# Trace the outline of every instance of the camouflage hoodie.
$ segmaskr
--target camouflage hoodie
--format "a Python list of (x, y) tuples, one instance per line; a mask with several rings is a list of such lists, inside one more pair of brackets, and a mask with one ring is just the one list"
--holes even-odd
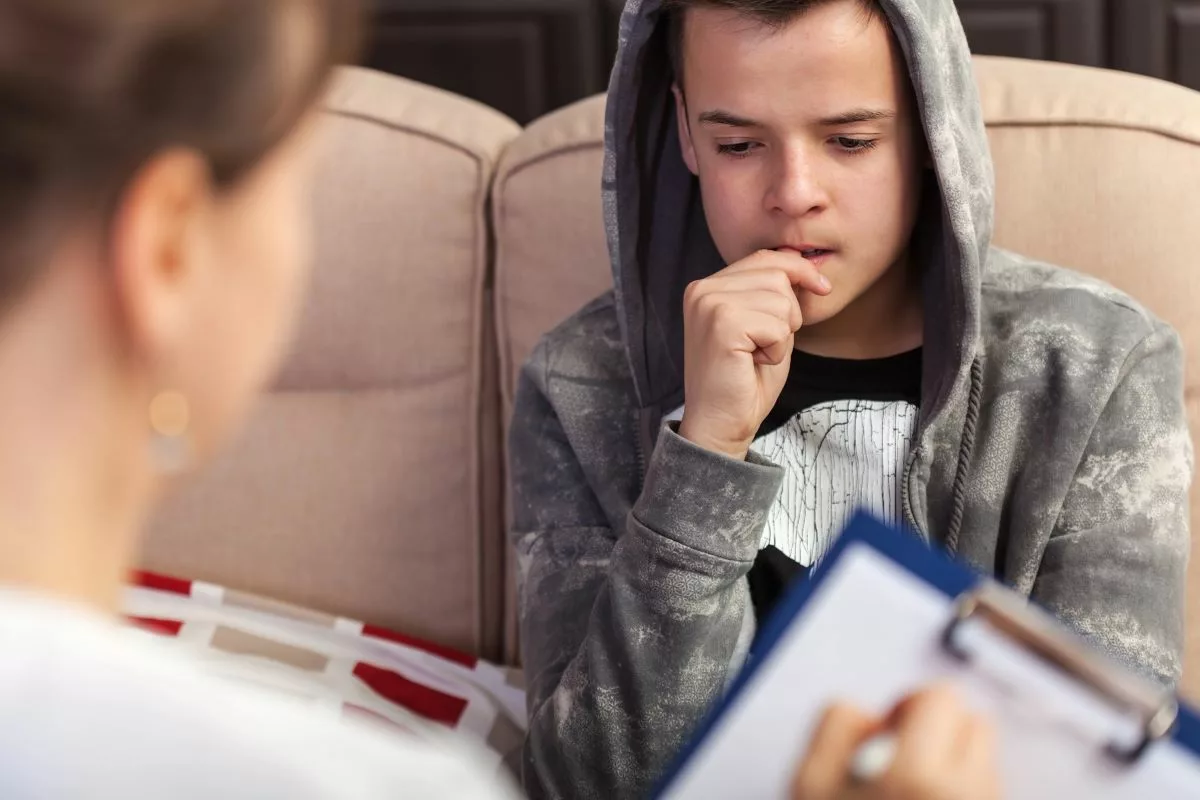
[[(603, 194), (615, 288), (544, 338), (521, 373), (511, 433), (512, 535), (520, 564), (522, 638), (529, 685), (530, 731), (522, 767), (526, 788), (534, 798), (636, 798), (646, 793), (740, 663), (755, 627), (747, 580), (783, 470), (753, 455), (742, 463), (693, 447), (661, 419), (682, 403), (682, 292), (688, 282), (723, 268), (705, 225), (697, 184), (680, 157), (669, 90), (671, 77), (659, 0), (629, 0), (621, 23), (620, 49), (609, 92)], [(1193, 458), (1184, 415), (1181, 349), (1177, 334), (1127, 296), (1100, 282), (991, 247), (994, 179), (967, 43), (952, 0), (880, 0), (906, 56), (938, 182), (921, 229), (926, 251), (924, 364), (919, 422), (902, 484), (904, 519), (917, 535), (1031, 596), (1109, 653), (1165, 683), (1177, 682), (1181, 669), (1184, 581), (1189, 545), (1186, 510)]]

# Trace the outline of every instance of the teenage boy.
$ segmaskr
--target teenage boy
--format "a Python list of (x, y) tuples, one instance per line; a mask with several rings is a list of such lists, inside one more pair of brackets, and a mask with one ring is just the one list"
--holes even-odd
[(817, 563), (854, 510), (864, 506), (1028, 594), (1113, 655), (1170, 685), (1179, 678), (1191, 452), (1183, 408), (1181, 347), (1174, 332), (1126, 296), (1096, 281), (991, 247), (994, 178), (967, 44), (952, 0), (630, 0), (608, 101), (604, 198), (616, 290), (589, 305), (544, 339), (522, 373), (512, 429), (513, 535), (522, 571), (522, 623), (531, 715), (523, 778), (533, 797), (643, 797), (746, 656), (757, 626), (787, 584)]

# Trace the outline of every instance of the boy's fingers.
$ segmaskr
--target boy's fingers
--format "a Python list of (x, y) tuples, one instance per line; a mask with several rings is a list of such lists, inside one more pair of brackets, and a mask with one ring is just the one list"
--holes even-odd
[(802, 323), (802, 315), (798, 303), (793, 296), (783, 295), (767, 290), (752, 290), (740, 292), (717, 292), (705, 295), (696, 301), (696, 311), (699, 317), (725, 335), (738, 336), (736, 317), (739, 312), (757, 312), (771, 315), (783, 322), (793, 331), (798, 330)]
[[(760, 312), (746, 312), (741, 326), (746, 338), (738, 349), (753, 353), (760, 350), (766, 353), (780, 354), (779, 346), (790, 347), (793, 333), (786, 322), (773, 315)], [(774, 363), (783, 363), (781, 357)]]
[(786, 274), (791, 285), (823, 296), (831, 291), (831, 287), (827, 280), (813, 264), (798, 253), (791, 251), (761, 250), (722, 270), (718, 275), (733, 275), (757, 269), (779, 269)]
[(790, 336), (766, 348), (762, 348), (754, 352), (754, 360), (756, 364), (778, 366), (791, 357), (794, 346), (794, 337)]
[(721, 272), (699, 282), (697, 288), (704, 292), (727, 292), (756, 290), (771, 291), (788, 296), (795, 296), (795, 291), (789, 274), (780, 268), (756, 268), (728, 274)]
[(699, 290), (701, 294), (708, 293), (727, 295), (741, 294), (746, 295), (752, 293), (764, 297), (769, 295), (779, 299), (773, 307), (780, 309), (780, 316), (789, 321), (793, 328), (798, 331), (803, 319), (800, 304), (795, 291), (786, 274), (782, 270), (756, 270), (731, 276), (715, 276), (707, 281), (705, 286)]

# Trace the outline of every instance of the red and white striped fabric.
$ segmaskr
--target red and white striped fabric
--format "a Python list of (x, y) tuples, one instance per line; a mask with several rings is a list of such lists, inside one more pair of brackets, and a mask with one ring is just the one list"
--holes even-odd
[(306, 701), (318, 712), (334, 717), (354, 716), (414, 734), (450, 728), (484, 742), (499, 759), (519, 748), (525, 732), (525, 700), (519, 673), (403, 634), (257, 597), (208, 583), (178, 579), (150, 573), (137, 573), (124, 595), (124, 613), (141, 628), (197, 659), (205, 670), (217, 676)]

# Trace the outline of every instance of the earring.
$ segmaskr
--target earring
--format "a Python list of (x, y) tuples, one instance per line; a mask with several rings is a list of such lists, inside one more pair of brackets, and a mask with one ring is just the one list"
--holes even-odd
[(177, 392), (165, 391), (155, 396), (151, 402), (149, 410), (149, 419), (152, 436), (151, 445), (153, 458), (158, 469), (165, 474), (175, 474), (180, 472), (186, 467), (190, 457), (190, 443), (187, 435), (190, 424), (190, 410), (187, 398)]

